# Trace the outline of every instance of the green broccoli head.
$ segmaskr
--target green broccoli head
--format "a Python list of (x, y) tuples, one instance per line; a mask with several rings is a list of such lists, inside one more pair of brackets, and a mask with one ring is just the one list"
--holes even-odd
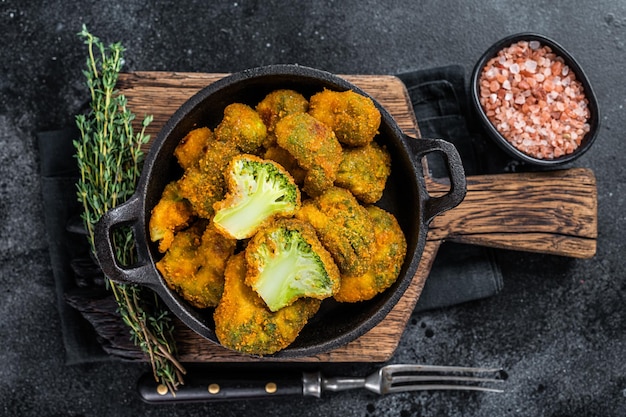
[(215, 215), (213, 221), (218, 230), (228, 237), (239, 239), (244, 239), (253, 236), (259, 228), (276, 217), (291, 217), (301, 206), (301, 194), (291, 175), (281, 166), (273, 161), (262, 159), (253, 155), (244, 154), (233, 157), (225, 172), (228, 190), (224, 199), (214, 204)]
[(280, 219), (255, 235), (248, 245), (245, 252), (248, 269), (245, 283), (252, 287), (265, 302), (271, 311), (276, 311), (291, 304), (299, 298), (325, 299), (335, 294), (339, 288), (340, 278), (339, 271), (330, 254), (318, 240), (314, 229), (306, 222), (294, 219)]

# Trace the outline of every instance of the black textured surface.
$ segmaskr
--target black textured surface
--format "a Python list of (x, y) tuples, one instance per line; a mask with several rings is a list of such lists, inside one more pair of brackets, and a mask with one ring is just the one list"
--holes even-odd
[[(603, 0), (592, 2), (506, 1), (311, 1), (293, 5), (276, 1), (193, 2), (189, 1), (25, 2), (7, 0), (0, 2), (0, 168), (0, 338), (4, 341), (0, 355), (0, 414), (10, 416), (124, 416), (287, 415), (556, 416), (626, 416), (626, 314), (623, 307), (626, 287), (623, 237), (626, 175), (622, 139), (625, 130), (626, 2)], [(572, 165), (593, 168), (598, 179), (599, 225), (598, 252), (592, 260), (582, 260), (498, 250), (497, 254), (504, 278), (504, 290), (493, 298), (445, 309), (413, 314), (393, 362), (504, 366), (509, 376), (504, 394), (435, 393), (402, 394), (380, 398), (367, 392), (329, 394), (321, 400), (304, 399), (212, 405), (158, 406), (142, 404), (135, 392), (135, 382), (146, 369), (144, 365), (110, 362), (66, 367), (45, 230), (35, 132), (70, 125), (88, 96), (81, 73), (86, 51), (76, 35), (83, 24), (107, 42), (121, 41), (127, 49), (125, 69), (227, 72), (273, 63), (298, 63), (338, 73), (391, 74), (456, 63), (470, 70), (482, 52), (493, 42), (514, 32), (531, 31), (548, 35), (569, 50), (584, 69), (594, 87), (602, 113), (602, 129), (592, 149)], [(357, 365), (333, 367), (354, 375), (370, 369)]]

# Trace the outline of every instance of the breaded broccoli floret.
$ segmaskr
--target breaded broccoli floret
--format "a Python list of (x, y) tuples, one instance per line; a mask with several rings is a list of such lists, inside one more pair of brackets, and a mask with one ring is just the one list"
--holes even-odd
[(258, 103), (255, 109), (259, 114), (267, 127), (268, 135), (264, 145), (266, 148), (275, 144), (276, 139), (273, 132), (277, 121), (290, 114), (297, 113), (302, 113), (308, 111), (308, 101), (303, 95), (293, 90), (287, 89), (281, 89), (270, 92), (262, 101)]
[(317, 196), (333, 185), (342, 156), (342, 149), (331, 128), (306, 113), (295, 113), (280, 119), (277, 123), (274, 132), (276, 136), (278, 145), (289, 152), (297, 161), (299, 166), (305, 169), (307, 173), (304, 179), (303, 191), (311, 196)]
[(244, 153), (254, 153), (261, 147), (265, 140), (267, 135), (267, 129), (260, 116), (254, 109), (247, 105), (242, 103), (234, 103), (227, 106), (224, 110), (224, 116), (222, 120), (213, 132), (218, 140), (231, 142)]
[(294, 219), (280, 219), (257, 233), (248, 244), (245, 253), (248, 270), (245, 281), (265, 302), (270, 310), (274, 312), (292, 304), (296, 299), (305, 298), (325, 299), (333, 295), (339, 288), (339, 271), (331, 256), (319, 241), (314, 230), (308, 223)]
[(391, 214), (376, 206), (368, 206), (367, 209), (373, 222), (375, 238), (373, 249), (373, 256), (369, 270), (361, 275), (341, 275), (341, 289), (333, 296), (338, 302), (357, 302), (371, 299), (377, 294), (389, 288), (396, 280), (403, 264), (407, 249), (406, 239), (395, 217)]
[(283, 167), (271, 160), (264, 160), (253, 155), (241, 154), (232, 159), (224, 173), (227, 180), (227, 193), (224, 199), (214, 204), (215, 215), (213, 221), (217, 228), (227, 236), (237, 239), (243, 239), (251, 237), (259, 228), (274, 218), (291, 216), (299, 209), (301, 202), (300, 192), (292, 177)]
[(203, 218), (208, 219), (214, 214), (213, 205), (216, 202), (224, 198), (226, 191), (226, 182), (224, 178), (224, 170), (232, 158), (240, 153), (232, 142), (222, 142), (214, 140), (208, 143), (204, 154), (196, 164), (186, 169), (181, 179), (177, 180), (181, 196), (187, 199), (190, 203), (193, 209), (194, 213)]
[(161, 273), (169, 288), (177, 292), (192, 305), (198, 308), (216, 307), (223, 292), (224, 278), (224, 272), (227, 259), (235, 252), (236, 240), (226, 238), (220, 234), (210, 225), (205, 229), (206, 221), (201, 220), (184, 230), (177, 233), (170, 248), (162, 259), (157, 262), (156, 266)]
[(348, 189), (358, 199), (364, 203), (371, 204), (376, 202), (381, 198), (385, 188), (387, 179), (391, 172), (391, 158), (387, 150), (379, 146), (376, 142), (373, 141), (366, 146), (353, 148), (346, 148), (343, 152), (343, 159), (339, 167), (336, 180), (335, 185)]
[(351, 90), (340, 92), (325, 89), (324, 91), (317, 93), (310, 98), (309, 114), (331, 127), (334, 131), (340, 143), (349, 146), (363, 146), (370, 142), (378, 132), (381, 121), (381, 114), (372, 100)]
[(170, 183), (166, 186), (158, 203), (152, 210), (149, 222), (149, 232), (151, 241), (159, 243), (158, 250), (163, 253), (170, 247), (174, 238), (174, 233), (187, 226), (193, 215), (192, 209), (188, 201), (182, 198), (176, 181)]
[(184, 169), (190, 168), (197, 164), (206, 151), (209, 143), (215, 139), (210, 129), (206, 127), (191, 130), (180, 142), (174, 150), (174, 154), (178, 161), (180, 166)]
[(361, 206), (353, 195), (347, 190), (337, 187), (332, 187), (315, 199), (305, 201), (300, 209), (296, 214), (296, 218), (309, 222), (315, 229), (320, 240), (324, 246), (332, 255), (342, 274), (363, 274), (369, 269), (372, 256), (372, 246), (374, 242), (374, 230), (371, 218), (365, 207)]
[(316, 299), (308, 298), (297, 300), (291, 305), (276, 312), (270, 312), (263, 301), (244, 281), (247, 269), (244, 252), (231, 257), (228, 261), (225, 272), (225, 282), (223, 294), (218, 306), (214, 311), (215, 332), (218, 339), (223, 346), (241, 353), (256, 355), (266, 355), (274, 353), (290, 345), (296, 338), (309, 319), (318, 311), (321, 301)]

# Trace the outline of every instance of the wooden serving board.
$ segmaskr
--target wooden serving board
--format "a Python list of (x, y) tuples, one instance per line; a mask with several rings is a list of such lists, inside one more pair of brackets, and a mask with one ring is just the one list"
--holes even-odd
[[(501, 248), (552, 254), (580, 258), (590, 258), (595, 254), (597, 233), (597, 194), (595, 176), (590, 169), (569, 169), (550, 172), (477, 176), (467, 177), (467, 196), (459, 206), (435, 218), (431, 223), (424, 252), (418, 270), (405, 294), (384, 320), (369, 332), (347, 345), (329, 352), (311, 357), (292, 359), (264, 358), (263, 361), (318, 362), (385, 362), (392, 356), (419, 297), (439, 247), (444, 240)], [(129, 107), (141, 120), (144, 115), (153, 115), (154, 119), (147, 132), (153, 137), (182, 103), (199, 90), (227, 74), (214, 74), (162, 72), (137, 72), (119, 75), (118, 88), (127, 98)], [(405, 133), (419, 140), (419, 130), (405, 86), (397, 77), (384, 75), (344, 75), (343, 77), (370, 94), (391, 113)], [(224, 349), (209, 342), (181, 324), (177, 328), (177, 339), (180, 359), (184, 362), (243, 362), (260, 360)], [(426, 177), (429, 191), (433, 195), (446, 191), (445, 182)]]

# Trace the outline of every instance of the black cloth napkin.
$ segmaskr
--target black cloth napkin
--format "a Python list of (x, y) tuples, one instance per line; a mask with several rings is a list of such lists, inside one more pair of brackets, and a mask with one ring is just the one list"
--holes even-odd
[(72, 141), (79, 138), (79, 131), (73, 128), (37, 133), (40, 156), (40, 169), (43, 200), (49, 250), (57, 297), (57, 306), (59, 312), (66, 355), (66, 363), (73, 364), (105, 360), (110, 358), (103, 349), (97, 334), (92, 326), (79, 311), (69, 305), (66, 298), (74, 292), (90, 289), (95, 292), (102, 287), (99, 283), (90, 282), (81, 276), (78, 264), (90, 258), (89, 244), (85, 235), (77, 231), (77, 227), (72, 227), (72, 223), (79, 219), (81, 207), (77, 199), (76, 183), (79, 175), (76, 161), (74, 157), (75, 150)]
[[(80, 137), (76, 127), (38, 133), (38, 144), (40, 153), (42, 190), (49, 249), (56, 288), (67, 364), (75, 364), (109, 359), (111, 350), (106, 341), (76, 308), (78, 300), (90, 298), (101, 299), (108, 296), (103, 282), (90, 261), (88, 240), (81, 229), (80, 208), (76, 194), (77, 168), (72, 141)], [(487, 144), (479, 131), (472, 131), (471, 120), (466, 103), (465, 80), (462, 66), (450, 66), (401, 74), (399, 76), (407, 86), (417, 118), (422, 136), (445, 139), (455, 144), (461, 156), (467, 175), (503, 171), (510, 161), (500, 158), (483, 158), (497, 151)], [(491, 296), (498, 293), (502, 287), (502, 277), (492, 250), (481, 247), (443, 242), (416, 307), (417, 312), (450, 306)], [(436, 161), (428, 161), (434, 177), (442, 172)], [(82, 305), (80, 309), (83, 314), (88, 306)]]
[[(474, 175), (501, 172), (514, 169), (514, 164), (489, 141), (474, 120), (468, 97), (463, 66), (455, 65), (403, 73), (397, 76), (406, 84), (422, 137), (445, 139), (454, 144), (461, 157), (466, 175)], [(422, 311), (454, 305), (484, 298), (497, 294), (502, 289), (503, 283), (502, 277), (493, 249), (476, 246), (444, 242), (439, 249), (432, 268), (416, 306), (415, 311)], [(439, 178), (445, 176), (446, 172), (439, 158), (428, 158), (428, 164), (432, 177)]]

